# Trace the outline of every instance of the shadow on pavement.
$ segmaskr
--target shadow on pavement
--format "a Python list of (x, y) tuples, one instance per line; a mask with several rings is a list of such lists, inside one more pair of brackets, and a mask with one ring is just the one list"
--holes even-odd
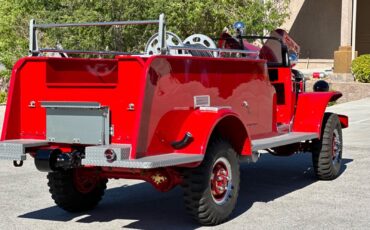
[[(123, 227), (128, 228), (151, 229), (193, 229), (199, 226), (187, 216), (182, 201), (182, 193), (181, 188), (177, 188), (167, 193), (162, 193), (158, 192), (147, 183), (140, 183), (130, 186), (124, 186), (116, 188), (108, 189), (103, 200), (95, 210), (88, 212), (75, 214), (66, 212), (55, 206), (27, 213), (19, 216), (21, 218), (25, 218), (56, 221), (73, 221), (81, 223), (108, 222), (121, 219), (124, 220), (133, 220), (133, 222)], [(236, 208), (231, 218), (232, 220), (245, 212), (252, 206), (254, 202), (268, 202), (305, 187), (317, 181), (314, 176), (312, 166), (310, 154), (300, 154), (289, 157), (278, 157), (266, 154), (262, 156), (257, 164), (243, 164), (241, 167), (241, 184), (239, 198)], [(342, 174), (346, 169), (348, 164), (354, 160), (350, 159), (343, 159)]]

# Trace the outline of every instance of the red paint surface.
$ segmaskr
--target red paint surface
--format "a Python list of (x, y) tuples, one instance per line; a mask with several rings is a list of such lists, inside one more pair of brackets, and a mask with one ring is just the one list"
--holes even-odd
[(303, 93), (298, 96), (298, 102), (297, 109), (294, 121), (293, 131), (300, 132), (315, 132), (320, 137), (323, 117), (328, 103), (334, 99), (335, 100), (341, 96), (341, 92), (313, 92), (311, 93)]
[[(148, 148), (151, 154), (156, 154), (158, 150), (150, 151), (158, 148), (166, 148), (170, 153), (174, 151), (168, 143), (174, 140), (180, 140), (187, 131), (192, 132), (195, 142), (180, 151), (186, 153), (195, 153), (204, 152), (204, 144), (196, 143), (199, 138), (206, 140), (212, 129), (200, 116), (209, 116), (204, 113), (191, 116), (187, 115), (194, 111), (194, 96), (201, 95), (210, 95), (211, 106), (229, 106), (232, 110), (241, 120), (249, 132), (250, 137), (273, 132), (272, 126), (273, 118), (273, 102), (274, 90), (268, 79), (264, 61), (258, 61), (238, 59), (227, 59), (176, 57), (153, 57), (148, 60), (147, 64), (146, 93), (141, 121), (140, 135), (137, 153), (144, 153)], [(248, 108), (242, 107), (243, 101), (248, 101)], [(186, 127), (186, 122), (191, 124)], [(159, 143), (163, 139), (161, 147)]]
[(296, 96), (294, 91), (293, 88), (292, 76), (291, 69), (286, 67), (279, 67), (281, 68), (277, 68), (278, 74), (278, 78), (277, 80), (272, 82), (274, 84), (282, 84), (284, 87), (283, 96), (285, 102), (286, 103), (277, 105), (276, 111), (276, 120), (278, 124), (289, 124), (291, 121), (293, 116), (294, 110), (294, 106), (296, 102)]
[[(4, 129), (2, 135), (2, 140), (11, 139), (46, 139), (46, 110), (39, 105), (43, 101), (98, 102), (110, 108), (111, 114), (111, 122), (114, 127), (114, 134), (111, 138), (111, 143), (125, 143), (132, 144), (132, 151), (131, 158), (148, 154), (152, 155), (176, 151), (170, 146), (171, 141), (180, 140), (187, 131), (192, 132), (194, 139), (192, 143), (185, 148), (176, 152), (197, 153), (203, 153), (213, 127), (224, 117), (231, 112), (200, 112), (194, 108), (194, 95), (210, 95), (211, 106), (230, 106), (233, 116), (238, 117), (249, 132), (250, 137), (273, 132), (273, 104), (274, 90), (268, 79), (265, 61), (234, 59), (217, 59), (211, 58), (158, 56), (145, 59), (139, 57), (123, 56), (112, 60), (100, 59), (53, 58), (39, 57), (28, 57), (20, 60), (15, 66), (10, 85), (9, 98), (4, 123)], [(130, 112), (127, 108), (130, 103), (135, 104), (135, 110)], [(32, 101), (36, 101), (36, 107), (31, 109), (28, 105)], [(248, 109), (242, 106), (245, 100), (249, 103)]]

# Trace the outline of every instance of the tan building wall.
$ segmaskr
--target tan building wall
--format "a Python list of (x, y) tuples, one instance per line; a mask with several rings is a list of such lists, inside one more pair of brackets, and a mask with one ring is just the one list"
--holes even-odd
[(355, 47), (358, 52), (359, 55), (366, 54), (370, 54), (370, 0), (358, 0), (357, 5), (358, 3), (357, 12), (357, 16), (356, 37), (356, 43)]
[(288, 31), (301, 47), (301, 55), (300, 53), (301, 63), (306, 62), (306, 68), (313, 68), (310, 63), (313, 61), (318, 63), (317, 68), (320, 66), (327, 68), (333, 68), (334, 73), (351, 73), (351, 64), (356, 55), (370, 54), (370, 0), (291, 0), (290, 7), (291, 14), (289, 19), (283, 24), (282, 28)]
[[(341, 39), (341, 12), (342, 8), (341, 4), (341, 0), (305, 0), (303, 3), (289, 31), (289, 33), (297, 42), (301, 47), (301, 58), (320, 59), (333, 59), (334, 50), (337, 50), (340, 45)], [(293, 0), (292, 3), (299, 7), (300, 3)]]

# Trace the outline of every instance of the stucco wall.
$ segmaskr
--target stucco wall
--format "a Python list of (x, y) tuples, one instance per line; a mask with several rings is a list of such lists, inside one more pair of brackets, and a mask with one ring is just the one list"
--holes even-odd
[(359, 53), (359, 55), (366, 54), (370, 54), (370, 1), (368, 0), (358, 0), (357, 22), (356, 35), (356, 49)]
[[(298, 14), (289, 32), (290, 34), (297, 42), (301, 47), (301, 58), (322, 59), (332, 59), (335, 50), (337, 50), (340, 45), (341, 15), (341, 0), (306, 0)], [(362, 0), (365, 1), (369, 0)]]

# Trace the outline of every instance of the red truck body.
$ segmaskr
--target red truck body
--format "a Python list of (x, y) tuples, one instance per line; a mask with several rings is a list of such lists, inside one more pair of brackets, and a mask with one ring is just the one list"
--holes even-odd
[[(26, 159), (26, 153), (35, 158), (36, 167), (42, 171), (49, 171), (51, 191), (57, 204), (68, 211), (80, 210), (81, 204), (65, 206), (65, 200), (59, 200), (57, 187), (53, 187), (54, 182), (63, 178), (63, 183), (69, 180), (67, 174), (72, 171), (78, 197), (83, 193), (85, 197), (100, 186), (105, 189), (106, 178), (132, 178), (146, 180), (162, 191), (167, 191), (180, 183), (187, 189), (193, 187), (194, 175), (205, 174), (204, 190), (210, 189), (214, 202), (206, 207), (212, 210), (213, 205), (225, 206), (226, 214), (210, 214), (212, 220), (196, 217), (202, 224), (217, 224), (226, 220), (237, 200), (229, 198), (237, 195), (239, 169), (235, 164), (235, 157), (254, 162), (262, 149), (276, 155), (288, 155), (299, 152), (313, 152), (314, 165), (319, 165), (324, 138), (332, 144), (330, 152), (334, 166), (340, 164), (342, 145), (341, 128), (348, 127), (348, 118), (343, 115), (332, 115), (324, 113), (328, 103), (337, 99), (342, 95), (338, 92), (305, 92), (301, 82), (297, 81), (290, 65), (272, 65), (263, 47), (259, 58), (214, 56), (180, 55), (118, 55), (113, 59), (86, 58), (26, 57), (19, 60), (13, 68), (0, 146), (0, 158), (15, 160), (15, 165)], [(339, 173), (338, 168), (321, 176), (321, 168), (317, 166), (317, 175), (323, 179), (336, 177)], [(300, 49), (290, 37), (288, 45), (294, 45), (295, 52)], [(206, 208), (190, 202), (190, 208)], [(324, 129), (330, 130), (331, 136), (325, 136)], [(286, 41), (288, 35), (279, 31)], [(91, 202), (96, 205), (100, 197)], [(90, 183), (86, 186), (86, 177)], [(217, 152), (225, 148), (222, 153)]]
[[(213, 58), (157, 56), (146, 58), (123, 56), (113, 60), (85, 59), (74, 59), (46, 58), (42, 57), (21, 59), (16, 65), (10, 88), (8, 104), (4, 124), (3, 140), (12, 139), (46, 139), (46, 109), (40, 106), (40, 101), (98, 102), (110, 108), (111, 114), (111, 123), (114, 127), (115, 134), (111, 138), (111, 143), (120, 144), (132, 144), (131, 159), (141, 156), (178, 152), (203, 154), (212, 130), (219, 120), (227, 116), (232, 116), (243, 124), (245, 131), (252, 127), (248, 133), (248, 137), (252, 139), (278, 135), (276, 128), (276, 103), (274, 104), (274, 90), (268, 78), (265, 60), (245, 60), (220, 58), (216, 60)], [(221, 111), (200, 111), (194, 108), (194, 98), (198, 95), (209, 95), (212, 107), (226, 107)], [(185, 148), (177, 150), (170, 146), (171, 141), (181, 139), (187, 130), (195, 135), (194, 142)], [(134, 112), (127, 109), (131, 102), (136, 106)], [(243, 105), (243, 101), (249, 101), (248, 111)], [(242, 154), (250, 154), (251, 150), (246, 147)], [(34, 107), (28, 106), (32, 100), (36, 103)], [(188, 125), (186, 119), (192, 119)]]
[[(251, 154), (250, 140), (258, 139), (281, 135), (277, 130), (278, 125), (291, 123), (296, 98), (293, 91), (284, 90), (285, 103), (277, 105), (274, 87), (268, 76), (266, 60), (258, 60), (219, 58), (156, 56), (146, 58), (127, 56), (120, 56), (115, 59), (85, 59), (71, 58), (67, 59), (40, 57), (23, 58), (15, 65), (9, 91), (9, 97), (3, 127), (2, 140), (21, 139), (46, 139), (46, 113), (44, 108), (40, 106), (40, 101), (98, 102), (110, 108), (112, 114), (111, 121), (115, 134), (111, 138), (111, 143), (120, 144), (132, 144), (131, 159), (141, 156), (180, 152), (187, 153), (203, 154), (212, 130), (222, 118), (228, 117), (244, 126), (239, 129), (245, 135), (242, 151), (243, 156)], [(339, 92), (301, 93), (298, 98), (298, 108), (292, 131), (320, 133), (320, 125), (327, 103), (341, 97)], [(194, 106), (194, 96), (209, 95), (211, 106), (224, 108), (218, 111), (199, 111)], [(194, 143), (180, 150), (171, 147), (171, 141), (180, 139), (188, 131), (195, 134)], [(282, 80), (274, 81), (286, 87), (293, 87), (290, 77), (290, 68), (277, 68), (278, 74)], [(130, 103), (135, 104), (135, 110), (131, 111), (127, 109)], [(247, 110), (243, 105), (244, 100), (248, 102)], [(29, 106), (32, 101), (36, 103), (34, 107)]]

